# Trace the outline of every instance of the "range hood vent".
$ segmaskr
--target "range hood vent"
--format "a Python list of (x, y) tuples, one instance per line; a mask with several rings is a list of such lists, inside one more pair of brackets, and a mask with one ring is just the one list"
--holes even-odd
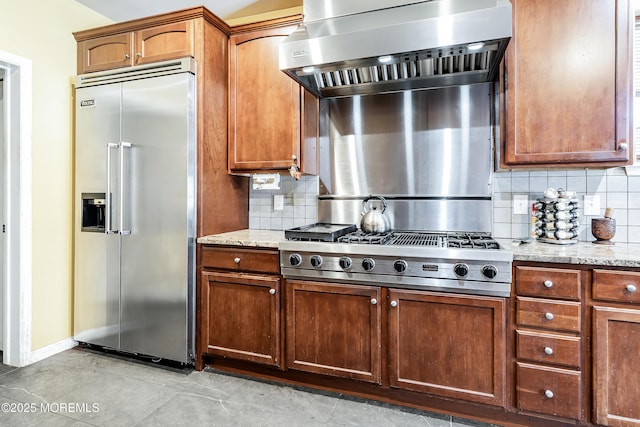
[(334, 97), (469, 84), (494, 80), (511, 34), (511, 5), (509, 0), (435, 0), (404, 4), (397, 0), (359, 0), (347, 2), (339, 0), (304, 0), (305, 22), (280, 44), (280, 68), (318, 97)]

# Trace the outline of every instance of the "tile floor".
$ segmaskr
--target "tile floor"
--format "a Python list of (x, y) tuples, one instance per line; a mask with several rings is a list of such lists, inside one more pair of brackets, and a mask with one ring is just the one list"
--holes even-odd
[(441, 427), (488, 426), (477, 422), (368, 401), (351, 399), (340, 395), (314, 392), (212, 372), (170, 368), (127, 358), (116, 354), (106, 354), (88, 349), (74, 348), (24, 368), (15, 368), (0, 364), (0, 426), (249, 426), (305, 426), (403, 426)]

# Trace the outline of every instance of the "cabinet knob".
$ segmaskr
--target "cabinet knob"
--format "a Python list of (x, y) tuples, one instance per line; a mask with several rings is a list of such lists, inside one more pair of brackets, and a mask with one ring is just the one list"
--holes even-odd
[(554, 352), (552, 348), (550, 347), (545, 347), (544, 350), (545, 354), (550, 355), (552, 355)]
[(269, 290), (269, 294), (274, 295), (275, 295), (276, 291), (276, 290), (272, 288), (272, 289)]
[(377, 303), (377, 299), (376, 298), (372, 298), (371, 300), (371, 304), (374, 305), (378, 304)]
[(552, 320), (554, 319), (554, 315), (552, 313), (548, 312), (546, 313), (545, 313), (544, 317), (548, 320)]
[(398, 304), (397, 301), (391, 301), (390, 303), (391, 307), (397, 307)]
[(138, 58), (142, 57), (142, 56), (141, 52), (137, 52), (136, 55)]
[(236, 257), (235, 259), (234, 257), (234, 263), (239, 264), (241, 260), (240, 257)]
[(624, 142), (622, 142), (618, 145), (618, 149), (621, 150), (627, 150), (628, 148), (628, 143)]
[(637, 291), (637, 287), (636, 286), (632, 284), (628, 284), (627, 286), (626, 284), (626, 291), (630, 293), (633, 293)]
[(294, 153), (291, 157), (291, 160), (295, 162), (297, 159), (297, 157)]
[(545, 280), (544, 282), (544, 286), (547, 288), (550, 288), (554, 286), (553, 282), (549, 280)]
[(130, 59), (130, 55), (128, 54), (124, 54), (124, 59)]
[(544, 393), (545, 397), (549, 398), (550, 399), (554, 397), (554, 393), (550, 390), (546, 389), (548, 390), (545, 390)]

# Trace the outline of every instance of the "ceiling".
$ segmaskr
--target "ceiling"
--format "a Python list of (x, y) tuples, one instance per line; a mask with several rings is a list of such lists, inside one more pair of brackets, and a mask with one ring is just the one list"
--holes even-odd
[(302, 6), (302, 0), (152, 0), (75, 0), (80, 3), (116, 22), (126, 21), (197, 6), (204, 6), (216, 15), (226, 21), (253, 15)]

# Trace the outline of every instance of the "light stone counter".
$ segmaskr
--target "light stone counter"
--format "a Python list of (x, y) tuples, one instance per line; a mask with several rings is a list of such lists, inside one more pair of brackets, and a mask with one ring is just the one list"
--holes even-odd
[(265, 230), (253, 229), (245, 229), (241, 230), (213, 235), (204, 236), (197, 239), (197, 243), (215, 245), (227, 245), (251, 247), (277, 248), (279, 241), (284, 240), (284, 231)]
[[(558, 245), (534, 241), (526, 244), (520, 244), (516, 241), (499, 239), (500, 244), (506, 249), (513, 251), (514, 261), (525, 261), (610, 266), (627, 267), (640, 267), (640, 244), (617, 243), (610, 246), (581, 242), (570, 245)], [(252, 247), (277, 248), (280, 241), (284, 240), (284, 231), (248, 229), (213, 235), (204, 236), (197, 239), (197, 243), (215, 245), (226, 245)]]
[(617, 243), (613, 245), (601, 245), (588, 242), (580, 242), (570, 245), (558, 245), (535, 241), (531, 243), (521, 244), (507, 240), (499, 240), (504, 248), (513, 250), (514, 261), (526, 261), (593, 265), (627, 267), (640, 267), (640, 244)]

